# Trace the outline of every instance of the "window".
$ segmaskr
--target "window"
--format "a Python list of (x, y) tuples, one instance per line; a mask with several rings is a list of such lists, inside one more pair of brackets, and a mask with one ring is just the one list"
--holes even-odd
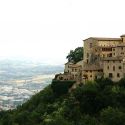
[(113, 74), (111, 73), (109, 73), (109, 78), (112, 78), (113, 76)]
[(87, 58), (87, 62), (88, 64), (88, 60)]
[(115, 63), (115, 61), (112, 62)]
[(92, 77), (92, 75), (89, 76)]
[(121, 65), (120, 67), (119, 65), (119, 69), (122, 69)]
[(109, 69), (109, 66), (107, 66), (107, 69)]
[(112, 53), (108, 54), (107, 53), (107, 57), (112, 57)]
[(92, 48), (92, 43), (90, 43), (90, 48)]
[(120, 73), (117, 73), (117, 77), (120, 77)]
[(113, 71), (115, 71), (115, 66), (113, 66)]

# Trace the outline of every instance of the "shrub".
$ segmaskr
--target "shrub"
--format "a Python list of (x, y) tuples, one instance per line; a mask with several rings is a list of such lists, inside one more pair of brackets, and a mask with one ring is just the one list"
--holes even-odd
[(65, 81), (53, 80), (51, 86), (52, 89), (56, 96), (60, 96), (68, 93), (69, 88), (73, 87), (71, 86), (76, 82), (74, 81)]

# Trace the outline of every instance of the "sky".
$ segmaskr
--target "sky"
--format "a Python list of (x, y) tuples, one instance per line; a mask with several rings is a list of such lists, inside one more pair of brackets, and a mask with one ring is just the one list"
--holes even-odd
[(38, 60), (52, 64), (56, 63), (59, 64), (63, 64), (67, 61), (66, 57), (70, 50), (77, 48), (75, 47), (83, 46), (83, 40), (89, 37), (120, 37), (120, 35), (125, 34), (125, 1), (123, 0), (1, 0), (0, 3), (0, 59), (9, 58), (25, 58), (29, 59)]

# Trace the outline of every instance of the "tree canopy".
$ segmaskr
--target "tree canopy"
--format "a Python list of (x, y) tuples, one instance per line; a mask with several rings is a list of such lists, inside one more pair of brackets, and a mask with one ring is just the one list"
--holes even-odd
[(78, 47), (74, 50), (70, 50), (70, 52), (66, 58), (67, 58), (69, 62), (77, 63), (78, 62), (82, 60), (83, 58), (83, 47)]
[(68, 88), (72, 85), (73, 81), (65, 82), (61, 81), (52, 81), (52, 84), (50, 85), (40, 92), (32, 97), (31, 99), (22, 105), (17, 107), (17, 109), (8, 111), (1, 111), (0, 114), (0, 125), (122, 125), (120, 124), (125, 125), (125, 82), (124, 84), (125, 79), (123, 79), (117, 83), (113, 83), (111, 80), (107, 79), (101, 79), (94, 82), (89, 82), (86, 84), (79, 86), (74, 90), (72, 90), (69, 94), (68, 92)]

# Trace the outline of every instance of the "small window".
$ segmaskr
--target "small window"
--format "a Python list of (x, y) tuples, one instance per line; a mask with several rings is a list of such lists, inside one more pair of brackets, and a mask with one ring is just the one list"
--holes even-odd
[(112, 78), (113, 76), (113, 74), (111, 73), (109, 73), (109, 78)]
[(92, 48), (92, 43), (90, 43), (90, 48)]
[(121, 61), (118, 62), (121, 63)]
[(113, 66), (113, 71), (115, 71), (115, 66)]
[(119, 69), (122, 69), (121, 65), (120, 67), (119, 65)]
[(107, 69), (109, 69), (109, 66), (107, 66)]
[(89, 76), (92, 77), (92, 75)]
[(117, 73), (117, 77), (120, 77), (120, 73)]
[(87, 60), (87, 65), (88, 63), (88, 58)]

